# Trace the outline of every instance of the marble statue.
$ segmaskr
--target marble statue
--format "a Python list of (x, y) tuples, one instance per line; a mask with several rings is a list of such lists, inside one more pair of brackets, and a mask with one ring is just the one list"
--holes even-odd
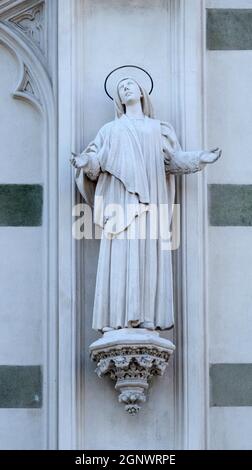
[[(76, 169), (76, 180), (78, 188), (87, 203), (94, 207), (94, 222), (102, 228), (103, 234), (100, 246), (93, 314), (93, 329), (105, 332), (126, 328), (143, 328), (149, 330), (161, 330), (170, 329), (174, 324), (173, 311), (172, 264), (171, 250), (162, 250), (161, 238), (157, 237), (153, 239), (148, 235), (151, 223), (149, 207), (154, 206), (166, 205), (170, 218), (174, 201), (175, 187), (174, 175), (194, 173), (203, 170), (206, 165), (214, 163), (222, 155), (219, 148), (209, 151), (182, 151), (173, 127), (168, 123), (154, 119), (153, 109), (148, 92), (135, 78), (125, 77), (120, 79), (114, 91), (115, 120), (104, 125), (95, 138), (82, 153), (71, 158), (71, 163)], [(111, 215), (104, 215), (99, 202), (102, 198), (104, 208), (114, 203), (122, 208), (124, 216), (116, 219)], [(141, 237), (140, 232), (145, 227), (147, 236)]]

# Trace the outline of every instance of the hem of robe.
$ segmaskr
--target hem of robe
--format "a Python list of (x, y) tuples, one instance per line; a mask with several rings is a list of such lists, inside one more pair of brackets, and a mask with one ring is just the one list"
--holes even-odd
[(120, 180), (120, 181), (124, 186), (126, 190), (130, 193), (135, 195), (138, 196), (139, 202), (145, 204), (149, 204), (150, 202), (150, 196), (141, 194), (132, 188), (128, 181), (123, 177), (119, 171), (118, 172), (107, 164), (106, 163), (106, 168), (102, 169), (103, 174), (105, 172), (106, 172), (110, 174), (116, 178)]
[[(77, 186), (79, 190), (83, 197), (92, 208), (94, 205), (95, 192), (97, 181), (91, 180), (85, 173), (81, 167), (76, 172), (75, 178)], [(150, 204), (150, 197), (146, 195), (140, 195), (140, 193), (134, 190), (126, 180), (120, 174), (120, 172), (118, 172), (107, 165), (105, 170), (104, 168), (101, 173), (108, 173), (118, 179), (129, 193), (137, 196), (139, 200), (139, 203)]]
[[(131, 218), (129, 222), (127, 221), (126, 225), (123, 225), (119, 230), (115, 231), (107, 231), (105, 223), (101, 223), (97, 220), (95, 208), (95, 199), (96, 195), (95, 191), (96, 187), (96, 182), (89, 179), (82, 169), (78, 169), (76, 173), (76, 177), (75, 178), (78, 189), (84, 199), (90, 207), (94, 209), (94, 223), (104, 230), (106, 234), (110, 233), (114, 236), (118, 235), (128, 228), (136, 217), (149, 210), (149, 198), (142, 198), (147, 200), (142, 200), (139, 194), (132, 189), (127, 187), (123, 181), (119, 177), (108, 170), (107, 173), (116, 178), (122, 183), (128, 193), (135, 195), (138, 199), (139, 208)], [(142, 204), (146, 206), (142, 208)]]
[[(104, 333), (103, 330), (105, 328), (110, 328), (114, 330), (116, 330), (128, 328), (131, 328), (138, 329), (143, 327), (140, 327), (140, 321), (134, 321), (136, 320), (133, 321), (128, 321), (128, 323), (129, 324), (121, 326), (123, 325), (114, 326), (112, 325), (107, 326), (105, 325), (101, 327), (97, 327), (94, 325), (93, 324), (92, 329), (99, 332)], [(168, 331), (173, 329), (175, 325), (174, 323), (169, 326), (156, 326), (153, 328), (144, 328), (152, 331), (157, 331), (155, 330), (164, 331)], [(138, 323), (137, 325), (133, 326), (132, 322), (133, 323)]]
[(127, 222), (126, 225), (125, 225), (116, 231), (112, 231), (107, 229), (106, 224), (104, 225), (95, 220), (94, 221), (96, 225), (103, 229), (105, 238), (111, 239), (116, 238), (117, 235), (120, 235), (128, 229), (131, 225), (136, 217), (139, 217), (144, 213), (149, 211), (149, 205), (144, 207), (141, 206), (142, 203), (139, 203), (138, 207), (138, 211), (135, 212)]

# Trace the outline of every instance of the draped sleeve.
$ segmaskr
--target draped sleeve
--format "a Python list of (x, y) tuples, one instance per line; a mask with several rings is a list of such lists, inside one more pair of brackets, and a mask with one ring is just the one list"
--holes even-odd
[(165, 169), (166, 173), (175, 174), (185, 174), (194, 173), (202, 170), (206, 165), (205, 163), (201, 163), (200, 158), (203, 153), (202, 151), (184, 151), (182, 150), (173, 127), (169, 123), (161, 122), (162, 147), (163, 149)]
[(85, 201), (92, 207), (94, 206), (94, 202), (96, 183), (99, 176), (102, 170), (101, 169), (100, 161), (103, 154), (106, 150), (107, 143), (106, 145), (108, 130), (108, 125), (106, 125), (101, 128), (93, 141), (81, 152), (80, 156), (83, 160), (83, 166), (76, 170), (75, 178), (77, 186)]

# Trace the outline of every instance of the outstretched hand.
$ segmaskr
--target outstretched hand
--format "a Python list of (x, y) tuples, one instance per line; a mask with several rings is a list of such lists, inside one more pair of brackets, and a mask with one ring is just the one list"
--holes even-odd
[(203, 153), (200, 158), (200, 162), (203, 163), (210, 164), (215, 162), (221, 157), (222, 151), (220, 148), (216, 148), (209, 151), (203, 152)]
[(70, 162), (73, 166), (73, 167), (77, 169), (82, 167), (84, 166), (84, 162), (82, 157), (78, 156), (76, 153), (72, 152), (72, 159), (71, 157)]

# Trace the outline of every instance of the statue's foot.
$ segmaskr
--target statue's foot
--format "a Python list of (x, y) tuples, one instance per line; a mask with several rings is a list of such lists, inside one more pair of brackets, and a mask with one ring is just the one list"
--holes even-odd
[(115, 328), (109, 327), (105, 327), (103, 328), (102, 329), (102, 333), (104, 333), (115, 330)]
[(140, 323), (139, 327), (142, 328), (148, 329), (150, 330), (154, 330), (155, 328), (154, 323), (152, 322), (145, 321), (141, 323)]

